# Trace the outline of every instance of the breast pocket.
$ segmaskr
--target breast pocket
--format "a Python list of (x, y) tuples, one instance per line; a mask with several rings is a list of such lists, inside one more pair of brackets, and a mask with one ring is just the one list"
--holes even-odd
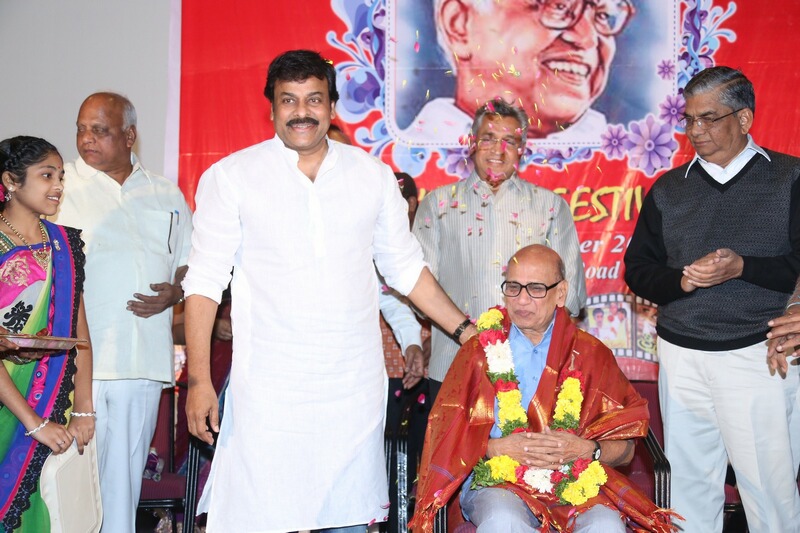
[(153, 253), (165, 256), (171, 256), (177, 252), (179, 215), (176, 211), (167, 211), (149, 210), (144, 212), (140, 220), (139, 229), (142, 240), (148, 250)]

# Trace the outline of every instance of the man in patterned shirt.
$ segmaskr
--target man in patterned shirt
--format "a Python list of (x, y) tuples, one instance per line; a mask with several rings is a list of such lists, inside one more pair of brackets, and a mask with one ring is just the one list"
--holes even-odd
[[(502, 303), (501, 284), (503, 280), (504, 266), (512, 255), (522, 247), (534, 244), (547, 244), (564, 259), (569, 287), (566, 305), (572, 315), (577, 315), (584, 306), (586, 298), (584, 268), (579, 249), (579, 243), (571, 212), (565, 200), (551, 191), (522, 180), (516, 172), (524, 150), (528, 121), (525, 111), (498, 98), (477, 109), (470, 137), (471, 157), (475, 168), (466, 180), (434, 190), (423, 199), (418, 210), (413, 229), (422, 246), (425, 258), (434, 275), (456, 305), (466, 314), (474, 318), (485, 309)], [(429, 368), (431, 401), (433, 401), (460, 346), (445, 332), (433, 329), (431, 359)]]

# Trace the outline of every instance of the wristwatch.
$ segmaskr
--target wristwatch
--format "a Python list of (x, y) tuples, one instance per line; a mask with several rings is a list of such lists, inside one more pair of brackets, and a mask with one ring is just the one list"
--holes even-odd
[(592, 459), (595, 461), (599, 461), (601, 456), (602, 451), (600, 445), (598, 441), (594, 441), (594, 444), (595, 448), (592, 454)]
[(471, 320), (467, 319), (460, 324), (454, 332), (453, 331), (452, 337), (458, 342), (461, 335), (471, 324)]

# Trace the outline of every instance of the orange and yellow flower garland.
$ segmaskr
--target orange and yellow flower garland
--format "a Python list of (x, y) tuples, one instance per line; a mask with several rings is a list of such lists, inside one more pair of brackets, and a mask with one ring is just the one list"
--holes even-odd
[[(567, 463), (557, 470), (532, 468), (521, 464), (507, 455), (500, 455), (487, 460), (480, 460), (473, 470), (472, 488), (493, 486), (506, 482), (515, 484), (540, 493), (555, 494), (561, 504), (579, 505), (599, 494), (599, 489), (607, 480), (606, 473), (598, 461), (580, 459)], [(527, 414), (521, 403), (521, 394), (508, 338), (508, 332), (502, 327), (506, 320), (506, 309), (495, 307), (480, 315), (477, 324), (479, 340), (487, 356), (487, 374), (495, 389), (498, 402), (498, 424), (503, 436), (526, 431), (528, 425)], [(574, 432), (578, 429), (583, 398), (581, 375), (580, 371), (567, 371), (562, 377), (551, 428), (557, 430)]]

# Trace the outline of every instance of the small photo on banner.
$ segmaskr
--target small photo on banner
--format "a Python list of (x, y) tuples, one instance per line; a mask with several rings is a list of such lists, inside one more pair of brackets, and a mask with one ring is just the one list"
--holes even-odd
[(656, 342), (657, 340), (656, 323), (657, 313), (657, 305), (641, 298), (637, 297), (635, 300), (635, 309), (636, 327), (635, 331), (636, 345), (636, 350), (648, 356), (652, 356), (653, 360), (657, 362)]
[(587, 302), (586, 315), (579, 327), (599, 339), (612, 350), (620, 367), (630, 380), (656, 380), (658, 375), (658, 361), (655, 348), (656, 344), (655, 323), (657, 308), (654, 304), (629, 294), (616, 293), (591, 296)]

